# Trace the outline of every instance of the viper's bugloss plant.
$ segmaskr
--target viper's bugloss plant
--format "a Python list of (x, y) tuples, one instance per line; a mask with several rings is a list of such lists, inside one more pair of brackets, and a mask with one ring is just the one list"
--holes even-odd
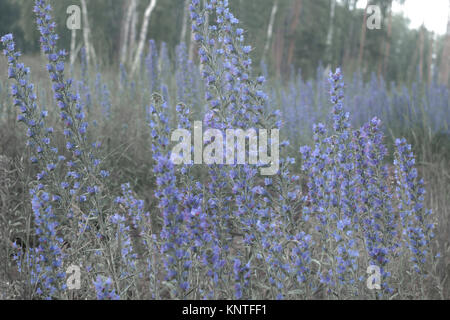
[(395, 172), (397, 184), (396, 189), (397, 196), (399, 200), (398, 208), (400, 215), (403, 228), (403, 236), (408, 247), (411, 253), (411, 259), (413, 270), (421, 275), (426, 276), (425, 265), (433, 259), (431, 243), (435, 235), (435, 223), (431, 210), (425, 208), (424, 203), (425, 188), (423, 179), (419, 178), (417, 169), (415, 166), (415, 158), (411, 150), (411, 145), (407, 144), (406, 139), (397, 139), (395, 142), (396, 146), (395, 163)]
[[(366, 85), (358, 73), (346, 84), (339, 68), (325, 79), (323, 66), (318, 67), (316, 80), (306, 81), (294, 71), (283, 87), (270, 77), (266, 63), (260, 64), (263, 75), (255, 76), (252, 67), (253, 48), (244, 41), (246, 33), (233, 13), (227, 0), (190, 0), (190, 11), (194, 56), (182, 42), (176, 49), (172, 63), (167, 45), (149, 41), (147, 53), (142, 55), (138, 75), (130, 73), (126, 63), (120, 65), (119, 74), (111, 81), (96, 70), (95, 81), (89, 81), (93, 66), (88, 64), (85, 49), (81, 50), (81, 81), (66, 78), (66, 51), (58, 49), (56, 27), (48, 1), (36, 0), (34, 11), (52, 88), (40, 87), (38, 92), (30, 80), (30, 70), (22, 63), (11, 34), (1, 38), (12, 83), (10, 97), (18, 115), (17, 120), (25, 130), (32, 176), (27, 178), (26, 204), (19, 208), (31, 216), (26, 222), (28, 237), (37, 239), (23, 248), (17, 240), (13, 245), (13, 257), (18, 268), (24, 298), (53, 299), (340, 299), (357, 298), (392, 299), (427, 296), (426, 285), (434, 286), (443, 297), (443, 282), (437, 275), (436, 216), (426, 208), (425, 183), (420, 178), (412, 147), (403, 139), (396, 140), (393, 171), (384, 134), (389, 118), (404, 118), (398, 123), (409, 124), (419, 100), (417, 89), (388, 92), (383, 80), (373, 77)], [(195, 160), (176, 166), (171, 148), (176, 128), (199, 135), (198, 123), (222, 133), (223, 151), (237, 148), (241, 141), (224, 136), (227, 129), (242, 129), (250, 142), (252, 129), (259, 136), (257, 161), (243, 164), (236, 154), (224, 164), (214, 161), (201, 166), (195, 156), (196, 142), (190, 148)], [(431, 86), (423, 104), (435, 104), (445, 111), (449, 92)], [(81, 271), (81, 290), (68, 289), (68, 266), (79, 266)], [(368, 282), (368, 267), (379, 268), (379, 289), (373, 289)], [(270, 176), (260, 175), (270, 152), (275, 173)], [(200, 132), (200, 141), (208, 147), (218, 141)], [(439, 125), (446, 122), (427, 115), (426, 108), (419, 113)], [(244, 160), (254, 156), (255, 150), (249, 147)], [(290, 151), (300, 147), (300, 154), (292, 156)], [(409, 104), (407, 117), (400, 113)], [(361, 106), (369, 106), (376, 118)], [(53, 92), (47, 100), (46, 89)], [(313, 143), (301, 147), (305, 140)]]
[(358, 200), (361, 204), (359, 214), (361, 215), (360, 224), (364, 234), (366, 253), (369, 259), (369, 263), (380, 267), (383, 281), (382, 286), (384, 291), (389, 294), (392, 294), (393, 290), (387, 283), (387, 279), (391, 274), (388, 270), (388, 265), (395, 256), (400, 245), (396, 240), (398, 230), (393, 205), (392, 190), (390, 190), (387, 181), (389, 181), (388, 167), (384, 162), (387, 151), (383, 143), (383, 134), (380, 127), (382, 123), (378, 118), (374, 118), (358, 130), (353, 132), (357, 142), (358, 152), (356, 156), (356, 169), (358, 176), (358, 182), (360, 186)]
[(112, 280), (111, 278), (107, 278), (105, 279), (104, 277), (98, 276), (96, 280), (93, 283), (97, 295), (97, 299), (100, 300), (119, 300), (119, 296), (116, 292), (112, 285)]
[[(308, 221), (313, 217), (316, 230), (320, 235), (322, 254), (321, 264), (329, 268), (321, 271), (321, 282), (329, 286), (328, 293), (340, 295), (342, 290), (354, 290), (352, 294), (359, 295), (364, 291), (359, 284), (362, 280), (359, 264), (374, 265), (380, 268), (382, 290), (378, 296), (386, 297), (394, 293), (390, 278), (392, 274), (390, 269), (394, 260), (399, 258), (399, 251), (402, 245), (397, 236), (399, 232), (394, 205), (393, 190), (388, 184), (389, 178), (388, 168), (384, 161), (387, 151), (383, 143), (383, 136), (380, 119), (374, 118), (358, 130), (352, 131), (349, 120), (349, 113), (344, 111), (342, 73), (338, 70), (330, 76), (333, 127), (329, 128), (323, 124), (314, 125), (314, 149), (307, 146), (300, 148), (303, 160), (302, 169), (307, 177), (307, 193), (304, 197), (303, 218)], [(412, 168), (414, 161), (412, 154), (404, 155), (408, 148), (403, 140), (397, 140), (396, 169), (397, 181), (402, 181), (397, 188), (398, 207), (403, 223), (404, 232), (413, 253), (421, 256), (420, 243), (430, 249), (430, 239), (433, 235), (431, 222), (426, 223), (420, 213), (418, 218), (410, 218), (414, 221), (423, 221), (423, 227), (407, 228), (407, 217), (412, 217), (414, 212), (422, 209), (424, 191), (421, 181), (415, 182), (417, 171)], [(427, 236), (419, 230), (430, 230)], [(431, 212), (425, 211), (423, 216), (430, 216)], [(413, 256), (413, 262), (418, 261), (418, 256)], [(414, 269), (418, 270), (417, 262)]]
[[(90, 142), (88, 135), (88, 125), (83, 103), (78, 95), (73, 92), (73, 80), (64, 78), (66, 50), (57, 50), (57, 44), (58, 36), (55, 31), (56, 25), (51, 18), (52, 8), (44, 1), (36, 0), (34, 10), (36, 17), (36, 22), (41, 35), (40, 40), (42, 52), (46, 55), (48, 61), (47, 68), (52, 83), (53, 97), (60, 111), (59, 115), (64, 127), (63, 133), (68, 156), (66, 161), (67, 171), (64, 180), (60, 181), (61, 189), (68, 192), (67, 203), (71, 203), (63, 213), (69, 220), (69, 225), (67, 239), (71, 244), (71, 249), (83, 247), (84, 243), (89, 241), (87, 234), (93, 234), (107, 248), (105, 258), (110, 260), (111, 272), (117, 274), (111, 262), (112, 256), (109, 244), (104, 242), (107, 235), (106, 225), (108, 210), (104, 208), (109, 204), (103, 193), (105, 186), (102, 182), (107, 174), (101, 170), (98, 148), (102, 145), (98, 142)], [(72, 218), (80, 216), (78, 220)]]
[(163, 256), (164, 266), (166, 270), (165, 280), (176, 283), (174, 287), (171, 291), (173, 297), (183, 298), (184, 293), (190, 288), (189, 284), (187, 280), (191, 259), (187, 246), (188, 237), (186, 229), (186, 219), (178, 204), (182, 199), (182, 195), (177, 185), (177, 178), (175, 174), (175, 166), (172, 162), (169, 150), (169, 136), (170, 132), (168, 115), (166, 114), (167, 104), (160, 95), (154, 94), (152, 98), (152, 105), (148, 108), (151, 116), (150, 122), (153, 157), (155, 164), (153, 170), (156, 177), (156, 182), (157, 190), (154, 195), (159, 199), (159, 207), (161, 211), (163, 222), (161, 234), (161, 239), (164, 241), (161, 248), (161, 253)]
[[(39, 242), (37, 250), (19, 251), (16, 255), (20, 270), (29, 269), (30, 283), (34, 287), (34, 292), (29, 292), (30, 297), (36, 294), (46, 298), (52, 298), (58, 290), (63, 290), (64, 286), (61, 281), (66, 275), (61, 269), (63, 262), (63, 255), (60, 247), (63, 243), (62, 237), (55, 232), (63, 220), (58, 218), (55, 214), (61, 200), (55, 175), (55, 171), (59, 162), (65, 160), (63, 156), (58, 156), (58, 150), (50, 145), (53, 132), (53, 128), (45, 126), (45, 119), (48, 114), (45, 110), (40, 112), (37, 103), (37, 97), (34, 91), (34, 85), (29, 82), (30, 69), (17, 61), (21, 54), (15, 48), (13, 36), (9, 34), (0, 38), (4, 46), (4, 53), (8, 60), (9, 68), (8, 72), (9, 78), (14, 79), (16, 83), (11, 86), (11, 93), (14, 99), (14, 104), (21, 110), (17, 120), (24, 123), (27, 128), (28, 146), (32, 152), (31, 162), (39, 167), (40, 171), (37, 175), (35, 185), (30, 191), (35, 224), (35, 232)], [(33, 263), (24, 265), (24, 261)]]

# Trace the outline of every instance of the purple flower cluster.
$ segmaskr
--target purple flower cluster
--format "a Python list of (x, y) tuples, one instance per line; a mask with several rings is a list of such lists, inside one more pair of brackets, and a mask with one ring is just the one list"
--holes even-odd
[(36, 15), (36, 22), (41, 35), (40, 40), (42, 51), (47, 57), (48, 61), (47, 68), (50, 78), (53, 83), (54, 99), (60, 110), (60, 117), (64, 125), (64, 133), (67, 151), (71, 153), (72, 159), (67, 163), (71, 170), (67, 175), (74, 194), (79, 194), (77, 200), (81, 203), (86, 202), (88, 198), (96, 194), (88, 190), (100, 190), (99, 186), (95, 185), (87, 185), (78, 192), (76, 187), (85, 176), (97, 175), (101, 178), (99, 172), (100, 159), (98, 159), (97, 148), (100, 144), (89, 145), (87, 138), (88, 123), (85, 119), (86, 117), (81, 99), (78, 95), (71, 92), (73, 81), (70, 79), (66, 80), (64, 76), (65, 64), (64, 62), (66, 54), (65, 50), (57, 50), (56, 43), (58, 36), (55, 31), (56, 26), (51, 17), (52, 7), (42, 0), (36, 0), (34, 11)]
[(158, 88), (160, 87), (158, 73), (159, 75), (158, 66), (158, 55), (156, 45), (154, 41), (155, 40), (150, 40), (149, 43), (149, 52), (145, 60), (149, 83), (149, 86), (150, 92), (155, 92), (160, 89)]
[(161, 210), (163, 221), (163, 225), (161, 233), (161, 238), (163, 242), (161, 249), (163, 257), (167, 281), (175, 281), (176, 287), (171, 293), (177, 297), (183, 297), (184, 292), (189, 289), (189, 284), (187, 281), (189, 270), (191, 264), (189, 251), (187, 249), (188, 235), (186, 229), (185, 217), (179, 206), (183, 196), (178, 188), (174, 165), (171, 160), (168, 146), (170, 129), (168, 125), (168, 117), (166, 113), (167, 104), (160, 95), (154, 94), (152, 98), (153, 102), (149, 109), (151, 117), (150, 122), (152, 141), (153, 158), (155, 162), (153, 170), (156, 177), (156, 183), (157, 189), (154, 194), (159, 201), (159, 209)]
[(302, 169), (308, 177), (307, 187), (308, 191), (304, 198), (303, 217), (308, 222), (312, 215), (316, 221), (316, 229), (321, 235), (322, 248), (326, 254), (338, 252), (333, 261), (327, 261), (331, 268), (320, 279), (331, 286), (351, 285), (355, 287), (359, 278), (351, 275), (358, 270), (358, 264), (361, 254), (359, 242), (362, 238), (367, 251), (362, 253), (368, 258), (367, 263), (381, 267), (384, 291), (389, 293), (393, 292), (386, 281), (391, 274), (386, 270), (390, 259), (394, 257), (399, 246), (395, 241), (397, 230), (391, 192), (387, 184), (388, 172), (384, 159), (387, 151), (383, 143), (383, 135), (380, 128), (381, 122), (375, 118), (358, 130), (351, 131), (348, 113), (343, 110), (343, 87), (342, 75), (339, 69), (330, 76), (333, 129), (330, 133), (324, 124), (314, 125), (314, 150), (307, 146), (300, 148), (303, 160)]
[[(261, 86), (265, 80), (262, 76), (256, 81), (251, 78), (251, 67), (252, 61), (250, 57), (251, 47), (244, 44), (243, 30), (237, 26), (239, 20), (230, 12), (228, 0), (220, 0), (216, 1), (208, 1), (203, 11), (197, 1), (192, 1), (191, 7), (192, 29), (194, 36), (200, 47), (198, 52), (203, 66), (202, 76), (207, 87), (205, 97), (209, 104), (212, 113), (210, 117), (220, 118), (222, 128), (229, 126), (244, 128), (257, 126), (262, 124), (261, 113), (268, 99), (267, 95), (262, 91)], [(208, 29), (205, 33), (206, 15), (216, 14), (215, 21), (209, 21)]]
[[(233, 296), (237, 299), (249, 299), (261, 294), (266, 299), (309, 298), (323, 287), (326, 298), (366, 295), (366, 268), (371, 265), (380, 266), (382, 290), (373, 296), (390, 299), (395, 290), (392, 270), (397, 259), (404, 257), (411, 258), (413, 270), (428, 276), (435, 226), (431, 211), (424, 209), (424, 183), (419, 178), (411, 148), (403, 138), (396, 141), (395, 166), (396, 189), (392, 189), (386, 158), (387, 153), (380, 120), (374, 117), (357, 130), (352, 129), (348, 105), (359, 103), (345, 97), (343, 76), (340, 68), (329, 75), (329, 99), (322, 81), (323, 68), (319, 68), (316, 85), (293, 77), (281, 97), (269, 96), (265, 76), (252, 77), (252, 48), (245, 44), (244, 31), (230, 9), (228, 0), (191, 0), (190, 10), (193, 36), (197, 43), (200, 67), (189, 61), (185, 45), (181, 43), (176, 52), (176, 71), (169, 62), (167, 45), (163, 44), (159, 55), (154, 41), (150, 41), (148, 56), (141, 60), (143, 70), (147, 68), (147, 80), (142, 72), (137, 80), (128, 76), (126, 65), (121, 65), (120, 93), (133, 101), (155, 91), (147, 113), (151, 143), (153, 175), (151, 182), (156, 203), (147, 212), (145, 203), (134, 193), (130, 184), (108, 180), (109, 172), (101, 169), (100, 142), (91, 142), (94, 131), (88, 132), (87, 110), (99, 106), (107, 121), (111, 121), (113, 96), (98, 73), (93, 100), (87, 74), (88, 67), (82, 50), (82, 80), (75, 89), (71, 80), (64, 77), (66, 51), (57, 49), (58, 36), (51, 15), (52, 10), (45, 0), (36, 0), (35, 10), (42, 51), (48, 59), (47, 67), (52, 83), (53, 95), (63, 127), (65, 150), (54, 149), (53, 128), (46, 126), (47, 111), (39, 108), (33, 84), (29, 82), (29, 69), (20, 63), (12, 35), (1, 37), (8, 63), (8, 76), (15, 82), (10, 89), (14, 104), (20, 110), (18, 120), (26, 126), (32, 164), (39, 170), (30, 192), (37, 247), (23, 251), (16, 246), (15, 259), (21, 273), (27, 270), (33, 290), (31, 297), (68, 298), (63, 267), (84, 256), (83, 270), (87, 270), (88, 296), (101, 300), (136, 297), (222, 299)], [(298, 117), (308, 113), (308, 123), (326, 108), (328, 98), (331, 103), (330, 122), (313, 125), (313, 145), (301, 147), (301, 174), (296, 176), (296, 160), (288, 156), (291, 146), (288, 140), (280, 144), (280, 160), (276, 176), (262, 177), (257, 174), (262, 164), (228, 165), (210, 164), (203, 173), (190, 163), (175, 167), (170, 150), (171, 133), (174, 128), (192, 130), (191, 119), (194, 114), (202, 114), (205, 126), (221, 130), (232, 128), (250, 129), (289, 129), (291, 138), (298, 138)], [(273, 109), (279, 98), (285, 104), (286, 122), (282, 122), (282, 113)], [(173, 103), (171, 75), (175, 79), (177, 104)], [(117, 197), (110, 191), (121, 185), (121, 195)], [(267, 151), (267, 145), (259, 143), (259, 151)], [(396, 223), (397, 212), (401, 219), (401, 226)], [(198, 109), (207, 102), (205, 113)], [(376, 91), (376, 79), (369, 85)], [(225, 148), (237, 147), (236, 141)], [(325, 91), (316, 96), (313, 90)], [(204, 91), (204, 100), (197, 96)]]
[(424, 199), (425, 191), (423, 179), (419, 179), (417, 168), (415, 168), (415, 158), (411, 150), (411, 145), (407, 144), (406, 139), (398, 139), (395, 141), (396, 147), (396, 151), (394, 163), (397, 184), (396, 189), (396, 193), (399, 201), (398, 208), (400, 215), (403, 228), (403, 236), (412, 255), (413, 270), (421, 274), (425, 274), (424, 267), (426, 263), (433, 259), (431, 252), (431, 242), (434, 237), (435, 225), (431, 210), (424, 208)]
[(329, 263), (330, 267), (329, 272), (333, 277), (325, 281), (332, 286), (353, 285), (355, 280), (352, 274), (358, 267), (359, 250), (356, 235), (358, 228), (358, 218), (354, 211), (358, 211), (356, 199), (357, 185), (355, 184), (354, 169), (355, 146), (350, 129), (349, 114), (344, 111), (343, 104), (343, 90), (344, 86), (341, 70), (337, 69), (335, 73), (331, 73), (329, 78), (330, 88), (330, 100), (333, 106), (332, 114), (333, 126), (331, 136), (327, 136), (328, 132), (326, 126), (320, 123), (314, 126), (314, 133), (315, 149), (304, 146), (300, 150), (304, 162), (302, 168), (308, 176), (308, 194), (303, 199), (305, 204), (303, 210), (304, 219), (308, 220), (312, 214), (316, 221), (316, 230), (320, 232), (324, 251), (328, 254), (337, 250), (337, 255)]
[(387, 279), (391, 274), (386, 270), (391, 259), (397, 254), (396, 250), (400, 245), (394, 241), (397, 235), (397, 226), (394, 209), (392, 203), (392, 193), (387, 183), (389, 178), (387, 166), (383, 163), (387, 152), (386, 148), (383, 143), (383, 134), (380, 127), (382, 122), (377, 118), (373, 118), (370, 122), (366, 124), (361, 128), (353, 133), (357, 141), (358, 151), (356, 155), (356, 171), (358, 175), (358, 182), (360, 186), (358, 200), (360, 204), (358, 214), (362, 217), (360, 219), (366, 242), (367, 253), (370, 258), (370, 264), (376, 265), (380, 267), (382, 275), (383, 281), (382, 285), (385, 292), (392, 293), (393, 289), (388, 286)]
[(105, 278), (99, 275), (93, 283), (96, 293), (98, 301), (99, 300), (120, 300), (120, 296), (116, 293), (116, 289), (114, 288), (113, 287), (113, 283), (111, 278)]
[[(63, 133), (65, 138), (66, 152), (71, 155), (66, 160), (67, 171), (65, 179), (60, 181), (60, 192), (68, 193), (67, 202), (76, 201), (80, 207), (87, 206), (90, 215), (98, 217), (100, 192), (102, 188), (97, 184), (109, 173), (100, 170), (100, 161), (97, 150), (101, 144), (97, 142), (89, 144), (87, 136), (89, 127), (84, 109), (84, 104), (79, 94), (74, 94), (72, 89), (73, 79), (64, 79), (66, 50), (57, 50), (57, 41), (59, 37), (55, 30), (56, 25), (51, 16), (52, 12), (51, 6), (42, 0), (36, 0), (34, 10), (36, 17), (36, 22), (41, 35), (40, 42), (42, 51), (48, 59), (47, 68), (52, 83), (53, 97), (60, 111), (59, 115), (64, 127)], [(65, 213), (70, 219), (74, 214), (73, 209), (68, 208)], [(83, 214), (83, 219), (87, 219), (87, 215)], [(85, 100), (90, 100), (90, 94)], [(80, 222), (83, 226), (86, 220)], [(86, 69), (83, 73), (85, 79)]]
[[(5, 48), (4, 53), (8, 60), (10, 78), (14, 79), (16, 83), (11, 86), (11, 93), (14, 99), (14, 104), (21, 110), (17, 120), (27, 126), (28, 146), (32, 152), (31, 162), (42, 170), (37, 174), (35, 186), (30, 191), (35, 222), (35, 232), (38, 237), (39, 245), (35, 251), (29, 250), (23, 258), (28, 261), (33, 261), (33, 264), (29, 265), (31, 277), (36, 287), (36, 293), (45, 297), (50, 298), (54, 296), (56, 292), (62, 289), (61, 280), (66, 275), (60, 271), (64, 258), (60, 248), (63, 242), (62, 238), (55, 233), (61, 221), (54, 213), (60, 207), (61, 197), (58, 188), (55, 172), (59, 163), (65, 159), (58, 155), (58, 150), (50, 145), (53, 132), (53, 128), (45, 126), (45, 118), (49, 112), (39, 110), (33, 84), (29, 82), (29, 76), (30, 70), (17, 61), (21, 54), (16, 51), (12, 35), (7, 35), (0, 38)], [(37, 279), (41, 280), (38, 285)]]
[[(76, 224), (80, 224), (81, 233), (91, 230), (88, 222), (92, 216), (98, 216), (98, 201), (93, 201), (93, 205), (88, 206), (88, 199), (97, 197), (100, 192), (97, 178), (92, 179), (94, 174), (100, 178), (108, 176), (108, 172), (99, 170), (100, 161), (95, 154), (101, 143), (87, 144), (87, 124), (84, 120), (85, 116), (79, 96), (71, 93), (72, 80), (64, 80), (64, 59), (66, 55), (64, 50), (59, 51), (55, 48), (58, 37), (55, 31), (55, 25), (51, 17), (51, 7), (44, 2), (37, 0), (35, 6), (36, 20), (41, 36), (40, 40), (43, 52), (48, 58), (47, 70), (53, 83), (54, 98), (60, 110), (60, 116), (64, 126), (63, 132), (66, 142), (66, 151), (72, 155), (67, 157), (52, 145), (54, 128), (45, 126), (45, 119), (48, 115), (48, 111), (39, 109), (33, 84), (29, 83), (29, 69), (19, 62), (20, 53), (16, 52), (12, 35), (2, 36), (1, 41), (5, 47), (4, 53), (8, 60), (10, 77), (17, 83), (12, 85), (11, 90), (15, 105), (20, 109), (18, 120), (26, 125), (28, 139), (27, 144), (32, 152), (31, 162), (40, 169), (33, 188), (30, 192), (34, 216), (35, 232), (39, 241), (38, 247), (21, 256), (27, 261), (34, 261), (29, 267), (32, 279), (40, 279), (39, 284), (33, 283), (35, 293), (46, 298), (54, 298), (62, 295), (65, 288), (63, 280), (65, 276), (62, 267), (66, 254), (60, 249), (67, 240), (74, 250), (85, 238), (77, 234)], [(81, 211), (81, 220), (74, 220), (74, 207), (81, 208), (87, 207), (88, 215)], [(74, 206), (74, 200), (78, 205)]]

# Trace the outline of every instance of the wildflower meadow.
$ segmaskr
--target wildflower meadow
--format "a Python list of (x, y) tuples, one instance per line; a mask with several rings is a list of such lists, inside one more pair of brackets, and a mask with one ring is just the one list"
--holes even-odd
[(47, 0), (34, 0), (34, 25), (39, 34), (41, 54), (32, 61), (22, 54), (13, 34), (1, 35), (0, 96), (0, 299), (105, 300), (205, 300), (269, 300), (350, 299), (397, 300), (450, 298), (450, 171), (449, 88), (435, 79), (428, 83), (417, 79), (410, 85), (385, 81), (374, 74), (366, 80), (359, 71), (346, 73), (341, 69), (319, 65), (315, 77), (304, 77), (301, 70), (293, 70), (284, 81), (271, 75), (264, 61), (252, 61), (253, 48), (236, 12), (232, 12), (227, 0), (189, 0), (189, 17), (197, 58), (190, 60), (188, 46), (182, 42), (174, 49), (152, 40), (146, 41), (135, 71), (122, 64), (118, 70), (88, 63), (89, 48), (80, 48), (80, 61), (70, 65), (68, 49), (61, 47), (52, 8)]

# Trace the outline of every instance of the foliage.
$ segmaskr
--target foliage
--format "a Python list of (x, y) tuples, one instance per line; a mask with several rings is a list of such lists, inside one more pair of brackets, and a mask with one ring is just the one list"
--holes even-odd
[[(176, 50), (177, 63), (172, 67), (167, 46), (158, 53), (152, 40), (139, 72), (131, 78), (123, 67), (118, 80), (116, 74), (93, 74), (83, 59), (78, 82), (65, 65), (66, 51), (58, 49), (57, 28), (47, 1), (36, 0), (34, 10), (50, 81), (33, 85), (30, 69), (23, 64), (12, 34), (1, 37), (12, 85), (9, 95), (0, 90), (0, 115), (3, 124), (15, 114), (26, 137), (26, 161), (31, 178), (22, 183), (22, 195), (28, 204), (14, 212), (15, 201), (10, 200), (0, 203), (11, 216), (0, 225), (8, 236), (1, 239), (7, 262), (5, 267), (16, 271), (10, 295), (15, 298), (36, 299), (357, 299), (365, 298), (398, 299), (446, 298), (445, 284), (446, 232), (441, 223), (448, 220), (444, 211), (434, 212), (427, 209), (425, 186), (410, 145), (403, 139), (395, 140), (394, 169), (390, 165), (381, 121), (370, 114), (377, 113), (386, 123), (385, 129), (405, 128), (420, 118), (422, 128), (448, 133), (448, 121), (437, 113), (448, 109), (448, 90), (436, 83), (413, 90), (388, 90), (382, 81), (363, 82), (359, 73), (354, 76), (354, 83), (346, 87), (341, 70), (329, 74), (327, 85), (319, 68), (317, 81), (303, 81), (300, 75), (291, 78), (286, 86), (264, 76), (254, 76), (252, 69), (252, 47), (245, 43), (244, 32), (226, 0), (192, 1), (190, 8), (194, 38), (197, 43), (200, 66), (187, 59), (186, 46), (182, 43)], [(170, 152), (171, 133), (174, 128), (191, 129), (191, 121), (202, 118), (205, 126), (221, 130), (229, 128), (281, 129), (288, 140), (282, 141), (279, 173), (268, 178), (258, 175), (262, 164), (202, 165), (173, 165)], [(372, 291), (366, 286), (367, 268), (372, 264), (381, 269), (382, 290)], [(81, 290), (68, 290), (66, 269), (72, 265), (81, 266)], [(309, 143), (292, 157), (290, 148), (298, 149), (301, 143)], [(0, 174), (16, 174), (4, 169)], [(26, 236), (17, 237), (20, 228)]]
[[(298, 27), (291, 32), (289, 28), (293, 22), (293, 9), (297, 0), (279, 0), (279, 8), (275, 21), (274, 33), (269, 54), (266, 60), (270, 69), (275, 70), (277, 57), (275, 48), (281, 47), (282, 76), (285, 81), (294, 70), (301, 69), (307, 78), (314, 76), (315, 71), (320, 62), (329, 67), (344, 66), (344, 71), (348, 74), (357, 70), (357, 60), (363, 16), (363, 10), (353, 6), (357, 1), (337, 1), (335, 20), (330, 21), (330, 0), (301, 1)], [(399, 14), (394, 14), (392, 20), (392, 33), (388, 34), (388, 9), (393, 0), (378, 0), (371, 2), (380, 6), (383, 20), (381, 30), (367, 30), (364, 48), (363, 74), (366, 79), (374, 72), (379, 72), (379, 66), (385, 57), (384, 43), (390, 42), (386, 72), (381, 73), (388, 82), (392, 81), (411, 83), (417, 76), (419, 37), (420, 30), (409, 30), (408, 20)], [(127, 0), (98, 0), (88, 4), (90, 26), (93, 43), (101, 64), (108, 66), (115, 66), (120, 53), (122, 25), (127, 6)], [(37, 42), (40, 37), (33, 25), (32, 8), (33, 2), (25, 0), (4, 0), (0, 12), (0, 34), (14, 33), (17, 43), (27, 54), (38, 52)], [(261, 60), (267, 38), (267, 23), (270, 17), (273, 0), (230, 0), (230, 5), (234, 12), (238, 12), (247, 36), (254, 46), (251, 56), (256, 62)], [(158, 2), (149, 26), (148, 38), (160, 43), (164, 42), (172, 49), (181, 42), (189, 42), (189, 31), (185, 39), (180, 39), (186, 0), (165, 0)], [(79, 0), (75, 1), (63, 0), (57, 1), (51, 0), (54, 7), (54, 16), (62, 47), (70, 48), (71, 31), (66, 28), (66, 8), (70, 5), (80, 5)], [(434, 37), (432, 33), (425, 30), (423, 71), (425, 75), (429, 72), (428, 60), (431, 38), (435, 37), (433, 66), (440, 66), (445, 62), (442, 56), (442, 48), (445, 41), (445, 36)], [(148, 1), (138, 1), (138, 16), (137, 31), (140, 27), (142, 14)], [(291, 40), (295, 43), (292, 65), (286, 63)], [(329, 49), (326, 42), (330, 22), (334, 28), (334, 36)], [(82, 35), (80, 30), (77, 34), (77, 43), (82, 43)], [(327, 51), (331, 51), (331, 56), (327, 58)], [(171, 59), (176, 59), (172, 54)]]

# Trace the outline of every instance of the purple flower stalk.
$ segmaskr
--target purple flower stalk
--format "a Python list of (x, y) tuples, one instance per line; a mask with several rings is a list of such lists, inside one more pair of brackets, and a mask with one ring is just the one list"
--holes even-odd
[(415, 166), (415, 158), (411, 150), (411, 145), (407, 144), (406, 139), (398, 139), (395, 141), (396, 147), (396, 151), (394, 163), (395, 167), (395, 173), (397, 185), (396, 190), (397, 197), (399, 201), (398, 208), (402, 222), (404, 239), (412, 255), (411, 260), (414, 270), (420, 274), (425, 274), (425, 267), (433, 258), (430, 246), (435, 236), (435, 227), (434, 218), (431, 210), (424, 208), (424, 200), (425, 190), (423, 180), (418, 178), (418, 172)]

